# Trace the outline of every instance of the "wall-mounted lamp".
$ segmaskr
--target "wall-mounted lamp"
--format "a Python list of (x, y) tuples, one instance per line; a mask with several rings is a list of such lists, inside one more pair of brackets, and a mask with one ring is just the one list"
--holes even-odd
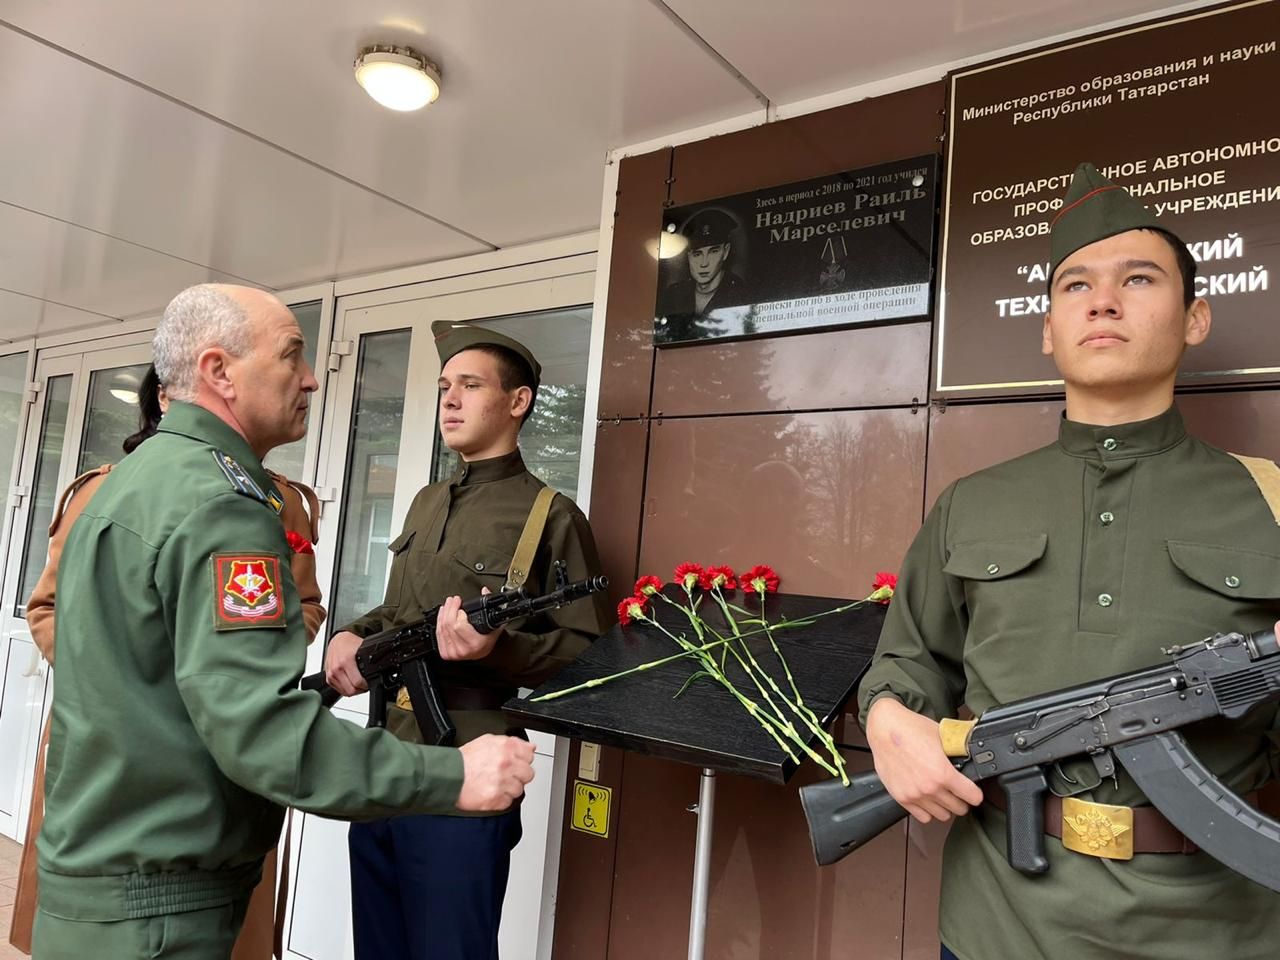
[(688, 238), (682, 234), (676, 233), (676, 227), (675, 223), (670, 223), (658, 237), (647, 241), (646, 248), (650, 255), (657, 259), (670, 259), (683, 253), (688, 247)]

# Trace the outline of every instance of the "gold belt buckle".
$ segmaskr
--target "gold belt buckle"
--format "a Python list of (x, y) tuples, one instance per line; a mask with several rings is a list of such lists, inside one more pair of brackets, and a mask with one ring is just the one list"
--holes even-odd
[(1133, 808), (1091, 802), (1074, 797), (1062, 799), (1062, 842), (1067, 849), (1089, 856), (1117, 860), (1130, 860), (1134, 857)]
[(407, 687), (401, 686), (397, 694), (396, 706), (405, 710), (412, 710), (412, 704)]

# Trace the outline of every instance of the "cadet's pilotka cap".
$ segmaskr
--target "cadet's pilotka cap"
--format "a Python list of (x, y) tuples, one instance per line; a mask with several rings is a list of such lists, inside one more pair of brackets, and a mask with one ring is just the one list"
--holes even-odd
[(709, 209), (698, 212), (684, 224), (681, 233), (689, 239), (689, 249), (694, 250), (702, 247), (718, 245), (728, 242), (736, 224), (732, 217), (719, 210)]
[(1081, 163), (1076, 170), (1062, 206), (1052, 222), (1050, 240), (1051, 251), (1050, 278), (1054, 275), (1062, 262), (1075, 251), (1106, 238), (1135, 229), (1164, 229), (1153, 214), (1122, 187), (1104, 178), (1091, 163)]
[(532, 371), (535, 386), (540, 385), (541, 366), (525, 346), (514, 339), (471, 323), (458, 323), (450, 321), (434, 321), (431, 328), (442, 367), (455, 355), (468, 349), (484, 346), (495, 346), (508, 349), (524, 360)]

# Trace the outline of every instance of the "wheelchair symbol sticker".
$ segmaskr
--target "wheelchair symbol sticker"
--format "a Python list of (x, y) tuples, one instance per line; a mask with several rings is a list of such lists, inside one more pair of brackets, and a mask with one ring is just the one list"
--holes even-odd
[(576, 830), (605, 838), (609, 836), (609, 814), (611, 799), (611, 789), (595, 783), (575, 781), (572, 826)]

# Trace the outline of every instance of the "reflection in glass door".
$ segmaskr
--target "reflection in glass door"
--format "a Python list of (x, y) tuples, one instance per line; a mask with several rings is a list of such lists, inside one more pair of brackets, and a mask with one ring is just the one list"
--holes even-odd
[(60, 490), (60, 469), (69, 422), (73, 377), (70, 373), (49, 378), (44, 390), (45, 398), (27, 521), (21, 570), (16, 599), (15, 616), (25, 617), (25, 604), (44, 565), (49, 541), (49, 527)]
[(347, 489), (337, 536), (337, 588), (332, 600), (329, 621), (334, 627), (346, 624), (382, 602), (390, 560), (387, 548), (393, 536), (392, 521), (408, 370), (410, 330), (396, 330), (361, 337), (346, 464)]
[(22, 493), (11, 520), (0, 618), (3, 672), (0, 687), (0, 832), (16, 838), (25, 825), (36, 746), (48, 697), (48, 671), (35, 650), (26, 623), (26, 603), (47, 560), (48, 529), (62, 491), (81, 471), (121, 459), (123, 439), (138, 429), (137, 391), (151, 351), (145, 341), (132, 345), (78, 353), (74, 347), (58, 349), (35, 365), (33, 403), (27, 425), (17, 488)]
[(123, 455), (123, 441), (137, 431), (140, 425), (139, 395), (138, 390), (150, 364), (135, 364), (96, 370), (91, 372), (84, 429), (76, 471), (77, 475), (107, 463), (116, 464)]

